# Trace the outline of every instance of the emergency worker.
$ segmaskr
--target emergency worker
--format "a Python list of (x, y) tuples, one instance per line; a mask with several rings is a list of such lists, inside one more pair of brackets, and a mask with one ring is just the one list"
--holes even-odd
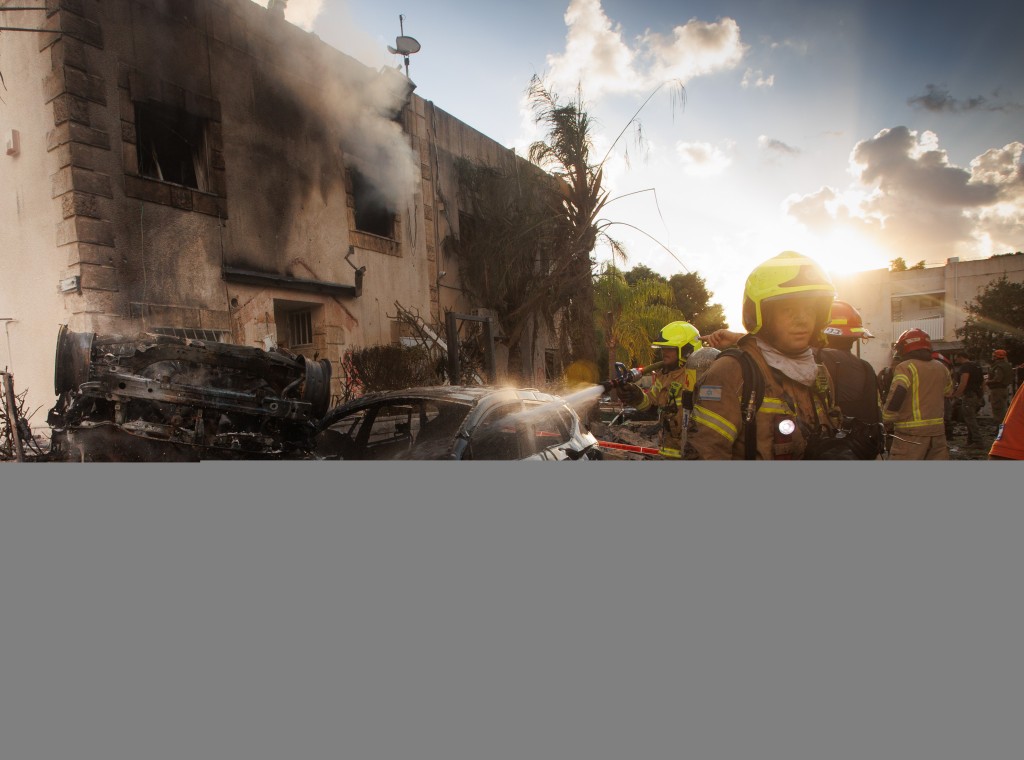
[(958, 401), (962, 418), (967, 428), (967, 435), (966, 446), (975, 448), (983, 446), (983, 442), (977, 415), (984, 403), (983, 393), (984, 383), (983, 373), (980, 365), (972, 360), (970, 354), (965, 350), (959, 350), (953, 354), (958, 378), (956, 387), (952, 394), (954, 401)]
[(851, 439), (851, 444), (860, 459), (874, 460), (883, 452), (884, 442), (881, 414), (881, 401), (874, 369), (869, 363), (853, 353), (854, 343), (875, 337), (864, 326), (860, 313), (849, 303), (838, 299), (831, 304), (829, 323), (822, 331), (823, 346), (814, 350), (816, 360), (825, 366), (834, 384), (836, 402), (844, 418), (843, 425)]
[(699, 330), (686, 321), (674, 321), (664, 326), (652, 346), (660, 355), (661, 367), (654, 371), (652, 386), (645, 390), (634, 384), (628, 383), (616, 389), (621, 400), (632, 405), (640, 412), (655, 406), (659, 411), (659, 455), (669, 459), (679, 459), (683, 429), (684, 405), (684, 393), (693, 390), (696, 378), (696, 370), (685, 368), (686, 361), (693, 353), (702, 347)]
[[(947, 442), (951, 440), (954, 434), (954, 421), (953, 398), (948, 395), (944, 397), (944, 425)], [(953, 365), (949, 358), (937, 351), (932, 351), (932, 358), (942, 363), (951, 374), (953, 373)]]
[(1009, 387), (1012, 383), (1014, 375), (1013, 368), (1008, 361), (1007, 352), (1003, 349), (995, 349), (992, 354), (992, 362), (985, 385), (989, 392), (993, 418), (994, 422), (998, 425), (1003, 419), (1007, 410)]
[(895, 369), (887, 397), (883, 405), (883, 421), (893, 434), (889, 458), (893, 460), (949, 460), (949, 453), (945, 436), (944, 415), (944, 398), (952, 392), (953, 385), (949, 372), (942, 363), (933, 359), (930, 335), (918, 328), (912, 328), (903, 332), (896, 341), (895, 350), (900, 360)]
[(769, 460), (817, 458), (823, 442), (833, 439), (838, 425), (838, 411), (832, 402), (833, 385), (824, 368), (815, 361), (812, 349), (828, 321), (835, 290), (827, 274), (813, 259), (788, 250), (758, 265), (748, 276), (744, 288), (743, 321), (747, 334), (738, 339), (737, 348), (723, 351), (698, 381), (683, 454), (684, 459)]
[[(824, 365), (832, 380), (835, 393), (835, 400), (843, 416), (843, 427), (850, 439), (850, 445), (859, 459), (876, 459), (883, 451), (884, 438), (881, 423), (881, 400), (874, 368), (866, 361), (853, 354), (853, 345), (859, 340), (867, 340), (875, 337), (863, 325), (862, 317), (856, 309), (847, 302), (836, 299), (831, 305), (829, 323), (823, 328), (819, 346), (813, 349), (816, 362)], [(721, 328), (702, 338), (710, 346), (724, 348), (736, 345), (743, 334)]]

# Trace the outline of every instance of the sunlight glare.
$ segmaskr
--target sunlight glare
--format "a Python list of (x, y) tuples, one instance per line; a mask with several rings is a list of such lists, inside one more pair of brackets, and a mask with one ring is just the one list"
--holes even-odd
[(829, 271), (844, 274), (888, 267), (890, 260), (894, 257), (858, 231), (847, 228), (837, 228), (821, 238), (820, 243), (806, 253), (821, 263)]

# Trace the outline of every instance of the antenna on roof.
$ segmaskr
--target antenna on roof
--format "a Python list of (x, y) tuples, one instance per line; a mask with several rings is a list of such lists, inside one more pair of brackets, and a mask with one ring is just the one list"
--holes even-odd
[(404, 15), (399, 15), (401, 35), (396, 38), (395, 47), (387, 46), (387, 50), (393, 54), (400, 54), (404, 57), (405, 72), (407, 79), (409, 76), (409, 56), (417, 52), (421, 49), (420, 43), (412, 37), (404, 35)]

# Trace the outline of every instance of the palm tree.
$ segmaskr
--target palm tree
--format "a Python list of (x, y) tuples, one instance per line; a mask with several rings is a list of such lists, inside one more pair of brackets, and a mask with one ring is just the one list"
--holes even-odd
[[(533, 76), (528, 91), (528, 98), (534, 112), (535, 121), (547, 130), (546, 140), (534, 142), (529, 149), (529, 160), (545, 169), (557, 180), (560, 191), (555, 211), (566, 229), (566, 248), (557, 254), (562, 261), (558, 268), (564, 272), (563, 287), (568, 295), (564, 317), (575, 358), (596, 365), (597, 345), (595, 336), (590, 327), (594, 310), (593, 273), (595, 262), (590, 256), (600, 239), (610, 247), (613, 261), (626, 261), (626, 252), (622, 244), (607, 233), (607, 227), (617, 223), (601, 219), (600, 215), (611, 199), (603, 184), (603, 167), (614, 147), (631, 126), (636, 127), (638, 143), (643, 141), (637, 115), (663, 85), (659, 85), (644, 102), (622, 130), (599, 162), (592, 161), (594, 123), (591, 119), (579, 86), (574, 97), (564, 102), (537, 76)], [(676, 81), (678, 95), (685, 96), (682, 85)]]
[(653, 356), (651, 341), (661, 327), (672, 321), (683, 319), (682, 313), (672, 306), (673, 292), (668, 283), (660, 280), (643, 278), (631, 284), (613, 262), (605, 265), (595, 280), (594, 289), (597, 324), (603, 333), (608, 355), (608, 378), (614, 377), (614, 363), (618, 360), (643, 364), (649, 363)]

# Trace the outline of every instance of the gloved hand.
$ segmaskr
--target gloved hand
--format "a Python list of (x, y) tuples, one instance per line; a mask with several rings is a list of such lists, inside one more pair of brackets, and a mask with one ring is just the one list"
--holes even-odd
[(635, 406), (642, 402), (644, 395), (642, 390), (634, 384), (627, 383), (616, 388), (615, 391), (618, 398), (623, 402), (630, 405)]

